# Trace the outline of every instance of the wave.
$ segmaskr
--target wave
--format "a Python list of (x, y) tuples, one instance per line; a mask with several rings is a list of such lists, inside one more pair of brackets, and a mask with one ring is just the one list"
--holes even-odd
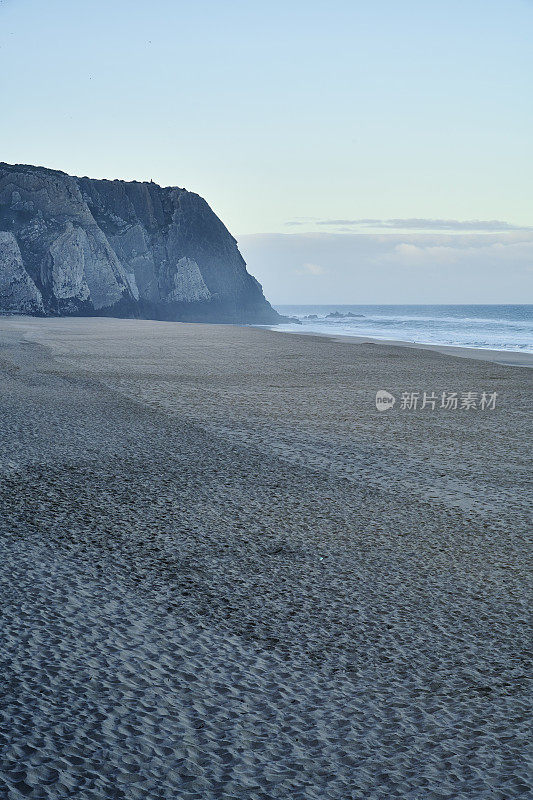
[[(397, 307), (397, 314), (391, 306), (286, 306), (278, 308), (282, 313), (297, 317), (301, 323), (278, 326), (278, 330), (285, 330), (289, 332), (312, 332), (345, 336), (367, 336), (377, 339), (393, 339), (424, 344), (434, 344), (524, 352), (533, 352), (533, 306), (521, 306), (439, 307), (433, 306)], [(352, 316), (327, 317), (334, 312), (345, 314), (351, 312)], [(312, 319), (308, 318), (311, 313), (317, 316)]]

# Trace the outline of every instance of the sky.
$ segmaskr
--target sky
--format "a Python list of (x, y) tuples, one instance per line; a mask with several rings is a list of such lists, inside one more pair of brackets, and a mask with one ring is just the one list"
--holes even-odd
[(37, 164), (93, 177), (147, 180), (185, 187), (204, 196), (237, 239), (250, 268), (274, 302), (522, 302), (532, 300), (533, 72), (533, 0), (366, 0), (303, 1), (167, 0), (71, 3), (64, 0), (0, 0), (0, 87), (4, 114), (0, 130), (0, 161)]

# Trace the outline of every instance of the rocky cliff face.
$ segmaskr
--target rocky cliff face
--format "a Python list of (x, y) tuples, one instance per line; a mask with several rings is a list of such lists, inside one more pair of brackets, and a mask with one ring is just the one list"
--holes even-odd
[(38, 167), (0, 163), (0, 311), (47, 315), (86, 315), (131, 316), (168, 320), (255, 323), (275, 323), (283, 320), (265, 299), (260, 285), (248, 272), (235, 240), (202, 197), (183, 189), (148, 183), (100, 180), (73, 177), (61, 172)]

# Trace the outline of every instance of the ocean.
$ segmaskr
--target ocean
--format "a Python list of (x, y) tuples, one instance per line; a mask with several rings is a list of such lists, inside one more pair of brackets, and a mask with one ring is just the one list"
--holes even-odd
[(278, 325), (275, 329), (290, 332), (312, 332), (345, 336), (366, 336), (378, 339), (389, 339), (428, 344), (453, 345), (467, 347), (533, 353), (533, 305), (336, 305), (275, 305), (276, 310), (283, 315), (297, 317), (301, 323)]

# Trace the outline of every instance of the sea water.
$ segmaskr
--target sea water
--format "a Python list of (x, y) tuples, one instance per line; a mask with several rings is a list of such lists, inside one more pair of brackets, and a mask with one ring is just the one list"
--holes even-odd
[(389, 339), (428, 344), (452, 345), (466, 347), (533, 353), (533, 305), (338, 305), (275, 305), (276, 310), (281, 314), (297, 318), (301, 324), (291, 323), (276, 326), (276, 330), (292, 332), (312, 332), (342, 336), (366, 336), (378, 339)]

